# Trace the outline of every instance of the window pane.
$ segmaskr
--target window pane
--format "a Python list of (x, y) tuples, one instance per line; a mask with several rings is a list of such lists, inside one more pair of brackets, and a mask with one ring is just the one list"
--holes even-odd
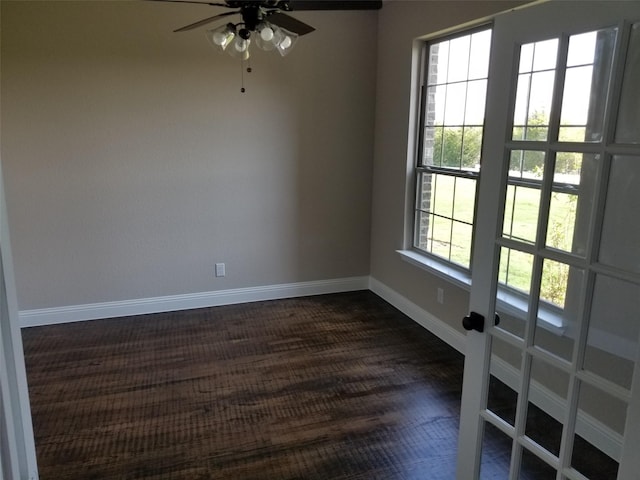
[(476, 80), (478, 81), (469, 82), (467, 88), (467, 94), (465, 110), (465, 125), (482, 125), (484, 122), (484, 116), (486, 100), (487, 80)]
[(490, 50), (491, 40), (491, 30), (486, 30), (475, 33), (471, 36), (471, 47), (468, 78), (473, 79), (486, 78), (488, 75), (488, 70)]
[(430, 251), (430, 242), (428, 237), (430, 229), (430, 220), (431, 216), (425, 212), (417, 212), (416, 216), (414, 242), (414, 246), (419, 249), (425, 251)]
[(463, 128), (461, 127), (445, 127), (443, 131), (442, 163), (442, 166), (453, 168), (460, 169), (461, 165), (462, 142)]
[[(436, 147), (435, 143), (436, 131), (440, 127), (426, 127), (424, 131), (423, 150), (422, 160), (421, 165), (426, 166), (434, 165), (435, 161)], [(441, 151), (441, 145), (438, 145), (438, 153), (442, 152)]]
[(435, 183), (435, 187), (433, 191), (431, 210), (435, 215), (451, 218), (453, 214), (453, 205), (455, 189), (455, 177), (447, 175), (434, 175)]
[(461, 167), (464, 169), (478, 171), (480, 166), (483, 128), (481, 127), (464, 127), (462, 141), (462, 152)]
[(629, 272), (640, 273), (640, 222), (637, 221), (640, 204), (640, 157), (622, 156), (613, 157), (610, 175), (605, 210), (599, 256), (599, 260), (603, 263)]
[(428, 125), (444, 125), (444, 120), (445, 104), (447, 89), (447, 85), (439, 85), (437, 86), (429, 87), (428, 90), (427, 115), (425, 123)]
[(631, 143), (635, 144), (640, 143), (640, 130), (638, 126), (640, 123), (640, 95), (638, 95), (638, 86), (640, 83), (640, 22), (633, 25), (631, 34), (625, 67), (620, 104), (617, 121), (615, 140), (619, 143)]
[(469, 55), (470, 49), (470, 36), (463, 36), (450, 40), (450, 60), (454, 60), (449, 62), (447, 83), (456, 82), (466, 80), (468, 76)]
[(419, 173), (418, 185), (417, 208), (418, 209), (426, 212), (430, 210), (431, 202), (432, 191), (433, 175), (426, 173)]
[(432, 222), (432, 226), (430, 238), (431, 240), (431, 253), (442, 257), (448, 260), (450, 257), (450, 249), (451, 235), (452, 221), (446, 218), (436, 216), (432, 216), (431, 220)]
[(551, 40), (542, 41), (534, 43), (534, 54), (532, 71), (548, 70), (555, 69), (556, 63), (558, 44), (558, 39), (549, 39)]
[(438, 43), (430, 46), (429, 55), (429, 73), (427, 81), (429, 85), (438, 84), (442, 84), (447, 82), (447, 77), (449, 54), (449, 41)]
[(454, 221), (452, 226), (451, 249), (451, 261), (460, 265), (465, 266), (470, 264), (472, 237), (473, 230), (472, 225)]
[(456, 126), (464, 124), (466, 90), (466, 83), (447, 84), (445, 104), (444, 124), (448, 126)]
[(474, 179), (462, 178), (460, 177), (456, 179), (456, 184), (453, 219), (470, 224), (474, 223), (473, 222), (476, 189), (476, 185), (477, 181)]
[(509, 177), (525, 179), (532, 179), (541, 180), (544, 167), (545, 153), (538, 151), (531, 151), (515, 150), (511, 152), (510, 161)]
[[(425, 161), (425, 165), (442, 166), (443, 152), (443, 147), (444, 127), (435, 127), (433, 130), (433, 157), (431, 163)], [(425, 148), (427, 145), (425, 142)]]

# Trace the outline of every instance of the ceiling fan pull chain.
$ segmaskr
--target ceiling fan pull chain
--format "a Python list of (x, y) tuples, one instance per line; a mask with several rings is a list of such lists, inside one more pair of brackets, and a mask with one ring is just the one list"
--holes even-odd
[(241, 70), (241, 90), (240, 88), (241, 93), (245, 93), (244, 80), (244, 60), (242, 57), (240, 62)]

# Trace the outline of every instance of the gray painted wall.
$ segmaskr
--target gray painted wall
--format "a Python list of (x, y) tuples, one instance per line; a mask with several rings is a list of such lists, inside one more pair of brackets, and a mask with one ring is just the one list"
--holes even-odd
[[(171, 30), (219, 12), (209, 6), (110, 1), (2, 2), (2, 155), (20, 310), (26, 310), (367, 275), (369, 271), (370, 218), (376, 67), (377, 12), (299, 12), (296, 17), (315, 26), (317, 31), (301, 39), (288, 57), (257, 51), (252, 61), (253, 73), (245, 75), (247, 93), (240, 94), (241, 68), (238, 60), (214, 51), (204, 37), (205, 28), (175, 35)], [(226, 262), (227, 277), (214, 278), (214, 263)]]

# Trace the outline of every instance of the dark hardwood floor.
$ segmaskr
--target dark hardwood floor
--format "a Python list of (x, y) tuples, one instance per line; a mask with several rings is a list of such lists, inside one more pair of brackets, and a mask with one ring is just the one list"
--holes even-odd
[(339, 294), (25, 329), (23, 335), (41, 479), (242, 479), (454, 479), (463, 357), (370, 292)]
[[(454, 480), (463, 356), (370, 292), (355, 292), (24, 329), (23, 336), (41, 480), (88, 479), (408, 479)], [(484, 453), (483, 478), (506, 479), (508, 452), (497, 439), (488, 443)], [(533, 465), (529, 479), (549, 478)]]

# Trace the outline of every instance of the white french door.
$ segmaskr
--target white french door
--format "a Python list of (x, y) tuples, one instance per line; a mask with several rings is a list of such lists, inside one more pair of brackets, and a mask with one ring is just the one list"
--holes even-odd
[(466, 327), (484, 323), (482, 331), (470, 330), (467, 339), (458, 459), (458, 480), (487, 479), (640, 479), (640, 160), (640, 2), (551, 2), (497, 16), (493, 32), (483, 155), (476, 223), (470, 313)]

